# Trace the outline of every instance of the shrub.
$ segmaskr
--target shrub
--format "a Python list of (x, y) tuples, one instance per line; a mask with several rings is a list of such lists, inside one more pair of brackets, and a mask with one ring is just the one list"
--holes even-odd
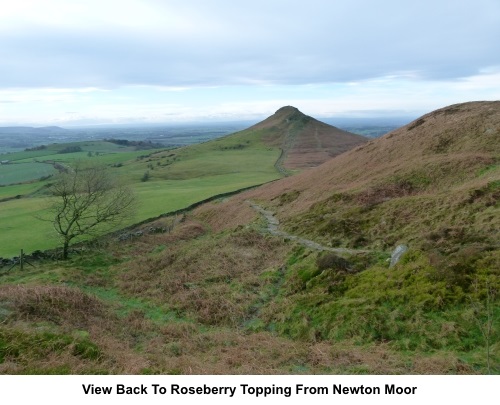
[(58, 151), (58, 154), (72, 153), (81, 152), (82, 150), (83, 149), (79, 146), (69, 146), (65, 148)]
[(338, 256), (331, 252), (327, 252), (318, 256), (317, 261), (316, 259), (316, 264), (319, 270), (331, 269), (343, 271), (351, 271), (351, 265), (348, 261), (343, 258)]

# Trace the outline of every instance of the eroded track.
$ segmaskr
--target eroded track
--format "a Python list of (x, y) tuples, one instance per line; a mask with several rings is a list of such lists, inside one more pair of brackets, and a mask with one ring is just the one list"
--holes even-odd
[(264, 217), (266, 221), (266, 226), (265, 231), (273, 235), (278, 236), (292, 240), (311, 249), (321, 251), (328, 251), (343, 254), (353, 254), (366, 253), (371, 252), (368, 250), (341, 248), (336, 248), (325, 246), (311, 240), (303, 238), (299, 236), (288, 233), (279, 229), (279, 221), (275, 216), (273, 212), (265, 209), (252, 201), (246, 200), (247, 203)]

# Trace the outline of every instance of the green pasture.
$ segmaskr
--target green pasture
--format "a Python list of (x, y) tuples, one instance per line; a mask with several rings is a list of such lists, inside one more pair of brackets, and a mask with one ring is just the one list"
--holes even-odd
[(182, 180), (150, 181), (136, 185), (135, 189), (139, 198), (139, 205), (137, 217), (135, 222), (160, 215), (160, 214), (178, 210), (197, 202), (219, 194), (235, 191), (244, 188), (264, 183), (278, 178), (278, 174), (258, 175), (249, 172), (248, 174), (230, 174)]
[(10, 164), (6, 164), (0, 165), (0, 185), (5, 185), (30, 181), (42, 178), (56, 173), (56, 170), (50, 164), (38, 163), (12, 163)]
[[(236, 134), (214, 141), (172, 150), (138, 150), (102, 141), (74, 143), (82, 148), (82, 152), (60, 154), (56, 153), (69, 144), (52, 145), (41, 151), (21, 152), (13, 155), (17, 163), (5, 166), (26, 166), (26, 173), (40, 166), (53, 169), (51, 165), (32, 162), (35, 154), (38, 161), (53, 160), (69, 166), (78, 159), (107, 165), (125, 183), (130, 185), (136, 192), (138, 199), (137, 214), (122, 226), (126, 226), (166, 213), (184, 208), (192, 204), (213, 196), (272, 181), (280, 177), (274, 166), (279, 156), (279, 149), (266, 147), (256, 139), (244, 140)], [(42, 216), (50, 200), (41, 193), (34, 193), (47, 182), (37, 182), (30, 184), (23, 184), (0, 187), (0, 217), (0, 258), (17, 255), (22, 247), (26, 252), (57, 247), (59, 242), (50, 222), (40, 221), (37, 217)], [(140, 180), (145, 172), (149, 172), (149, 180), (144, 182)], [(17, 196), (23, 197), (7, 201), (5, 199)], [(88, 156), (88, 151), (92, 152), (92, 157)]]
[(264, 174), (275, 173), (274, 163), (279, 156), (278, 149), (261, 149), (254, 148), (247, 150), (213, 151), (185, 151), (181, 150), (165, 152), (152, 155), (146, 159), (131, 163), (120, 170), (133, 178), (141, 177), (145, 170), (149, 171), (151, 178), (166, 180), (184, 180), (199, 177), (207, 177), (225, 174), (243, 174), (247, 173)]
[(0, 186), (0, 200), (11, 198), (18, 196), (28, 195), (33, 193), (40, 189), (44, 182), (35, 182), (33, 183), (20, 184), (5, 186)]
[(48, 249), (57, 245), (57, 240), (55, 232), (53, 231), (50, 223), (41, 221), (36, 217), (43, 214), (46, 204), (44, 200), (40, 198), (23, 198), (0, 203), (0, 257), (9, 257), (18, 255), (21, 248), (28, 252), (39, 249)]

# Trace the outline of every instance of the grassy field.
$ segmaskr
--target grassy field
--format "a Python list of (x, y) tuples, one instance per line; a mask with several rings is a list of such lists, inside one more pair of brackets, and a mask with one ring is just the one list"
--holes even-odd
[(16, 163), (1, 165), (0, 168), (0, 185), (6, 185), (26, 182), (46, 177), (55, 174), (57, 171), (49, 164), (30, 162), (24, 163)]
[[(135, 216), (129, 219), (125, 226), (172, 211), (181, 209), (212, 196), (271, 181), (281, 177), (273, 166), (279, 155), (279, 149), (266, 147), (257, 139), (248, 142), (240, 139), (237, 134), (216, 141), (177, 149), (158, 149), (136, 150), (132, 147), (101, 141), (50, 145), (41, 150), (18, 152), (9, 155), (10, 164), (1, 166), (0, 170), (5, 170), (5, 176), (0, 175), (0, 201), (0, 220), (3, 228), (0, 234), (0, 257), (10, 257), (18, 254), (21, 248), (27, 252), (57, 247), (58, 241), (50, 223), (41, 221), (36, 217), (47, 217), (45, 210), (49, 202), (42, 188), (51, 180), (35, 181), (41, 177), (57, 173), (52, 165), (44, 162), (54, 162), (63, 166), (70, 166), (77, 160), (107, 165), (125, 183), (132, 187), (138, 198), (138, 208)], [(57, 153), (76, 146), (82, 150), (71, 153)], [(147, 171), (149, 181), (141, 181)], [(32, 183), (16, 184), (24, 181)]]
[(0, 186), (0, 200), (11, 199), (9, 198), (14, 198), (18, 196), (28, 195), (35, 192), (40, 189), (44, 182), (36, 181), (38, 182), (4, 186)]

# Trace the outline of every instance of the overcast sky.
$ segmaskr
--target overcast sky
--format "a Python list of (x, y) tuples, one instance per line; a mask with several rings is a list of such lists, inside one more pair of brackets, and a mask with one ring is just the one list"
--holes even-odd
[(315, 117), (350, 116), (416, 116), (450, 104), (467, 101), (500, 99), (500, 0), (301, 0), (27, 0), (0, 0), (0, 125), (62, 125), (149, 122), (212, 121), (265, 118), (283, 105), (292, 105)]

